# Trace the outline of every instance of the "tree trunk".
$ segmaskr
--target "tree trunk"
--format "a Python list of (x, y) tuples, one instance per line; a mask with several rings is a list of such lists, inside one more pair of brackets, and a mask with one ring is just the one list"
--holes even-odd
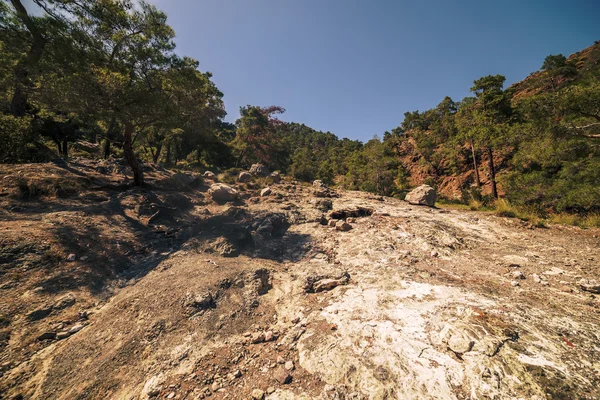
[(493, 158), (493, 151), (491, 147), (488, 147), (487, 150), (489, 160), (490, 178), (492, 193), (493, 198), (497, 199), (498, 198), (497, 187), (496, 183), (495, 170)]
[(104, 155), (104, 159), (108, 159), (110, 155), (111, 141), (107, 137), (104, 143), (103, 153)]
[(29, 16), (26, 9), (20, 0), (10, 0), (16, 11), (19, 20), (25, 25), (32, 36), (32, 44), (25, 58), (18, 62), (15, 68), (14, 73), (15, 79), (13, 96), (11, 101), (10, 110), (11, 114), (18, 117), (25, 115), (27, 108), (29, 93), (31, 87), (30, 76), (31, 71), (39, 62), (43, 54), (44, 48), (46, 44), (46, 40), (36, 26)]
[(63, 149), (62, 151), (63, 157), (66, 161), (68, 158), (68, 140), (64, 139), (62, 145)]
[(153, 155), (153, 160), (154, 164), (157, 164), (159, 159), (162, 148), (162, 144), (158, 144), (156, 150), (156, 151)]
[(476, 185), (479, 189), (481, 187), (481, 183), (478, 168), (475, 150), (473, 140), (471, 139), (470, 141), (471, 151), (472, 149), (473, 166), (475, 174)]
[(125, 123), (124, 142), (123, 146), (124, 152), (124, 156), (126, 160), (132, 169), (134, 176), (134, 182), (135, 186), (143, 186), (144, 182), (143, 171), (134, 153), (132, 146), (132, 137), (134, 130), (134, 126), (129, 122)]
[(170, 165), (171, 153), (171, 143), (169, 140), (166, 145), (165, 163), (166, 166)]

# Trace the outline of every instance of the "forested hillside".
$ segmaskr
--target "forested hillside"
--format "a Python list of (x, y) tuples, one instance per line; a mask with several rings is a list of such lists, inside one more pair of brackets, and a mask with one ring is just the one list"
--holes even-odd
[(0, 163), (44, 162), (60, 157), (125, 158), (133, 171), (135, 185), (144, 185), (142, 163), (157, 163), (176, 168), (220, 171), (232, 168), (246, 168), (257, 161), (305, 182), (318, 178), (329, 184), (386, 195), (402, 197), (408, 188), (424, 182), (436, 187), (447, 198), (490, 205), (497, 197), (506, 197), (511, 203), (542, 213), (566, 211), (584, 214), (600, 210), (600, 43), (571, 56), (551, 55), (540, 61), (541, 69), (506, 89), (503, 75), (475, 77), (471, 96), (459, 101), (446, 97), (431, 110), (408, 112), (398, 118), (399, 127), (365, 143), (341, 138), (329, 132), (320, 132), (299, 123), (287, 123), (277, 117), (285, 111), (281, 106), (245, 106), (235, 124), (226, 123), (223, 95), (211, 80), (211, 72), (201, 72), (199, 61), (175, 53), (174, 33), (164, 13), (147, 3), (130, 0), (34, 0), (41, 12), (30, 14), (20, 0), (0, 1)]

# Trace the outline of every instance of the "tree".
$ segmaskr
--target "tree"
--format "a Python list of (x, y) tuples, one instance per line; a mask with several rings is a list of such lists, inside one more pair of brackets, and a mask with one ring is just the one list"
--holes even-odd
[(472, 101), (466, 101), (461, 108), (460, 124), (462, 128), (462, 137), (469, 140), (471, 144), (485, 149), (488, 159), (492, 198), (498, 198), (493, 149), (495, 145), (502, 143), (512, 109), (503, 87), (505, 77), (501, 75), (490, 75), (474, 81), (474, 85), (470, 90), (476, 95)]
[(238, 167), (243, 163), (247, 165), (255, 162), (259, 162), (267, 165), (271, 165), (274, 159), (283, 149), (283, 144), (277, 134), (277, 128), (284, 123), (276, 118), (275, 115), (284, 113), (285, 109), (278, 106), (260, 107), (247, 105), (249, 106), (239, 108), (241, 117), (236, 122), (236, 137), (232, 144), (238, 153), (236, 165)]

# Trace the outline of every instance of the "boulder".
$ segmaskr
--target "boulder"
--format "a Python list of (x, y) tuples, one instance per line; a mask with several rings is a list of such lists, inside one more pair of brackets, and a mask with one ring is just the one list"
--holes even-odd
[(267, 188), (262, 189), (260, 195), (261, 197), (265, 197), (270, 195), (272, 191), (271, 190), (269, 187), (265, 187)]
[(338, 221), (335, 226), (337, 230), (342, 231), (348, 231), (352, 229), (352, 226), (348, 223), (346, 221), (340, 220), (342, 221)]
[(405, 198), (408, 203), (415, 205), (425, 205), (431, 207), (433, 207), (437, 199), (437, 194), (434, 188), (430, 186), (426, 185), (422, 185), (409, 192)]
[(317, 188), (327, 188), (325, 184), (320, 180), (316, 180), (314, 181), (313, 182), (313, 186)]
[(175, 181), (184, 186), (195, 187), (199, 186), (202, 182), (202, 181), (201, 177), (195, 174), (189, 173), (175, 173), (172, 177)]
[(253, 164), (250, 169), (249, 171), (252, 175), (265, 177), (269, 175), (269, 172), (267, 167), (261, 164)]
[(226, 202), (235, 200), (238, 196), (238, 192), (233, 188), (225, 184), (219, 183), (211, 185), (208, 191), (214, 201), (221, 202)]
[(250, 172), (244, 171), (240, 173), (238, 177), (238, 181), (243, 183), (251, 181), (252, 177), (253, 176), (249, 173)]
[(214, 179), (216, 176), (213, 172), (209, 171), (205, 171), (203, 175), (203, 177), (210, 178), (210, 179)]
[(279, 183), (281, 180), (281, 175), (279, 174), (280, 173), (275, 171), (268, 176), (272, 179), (273, 183)]

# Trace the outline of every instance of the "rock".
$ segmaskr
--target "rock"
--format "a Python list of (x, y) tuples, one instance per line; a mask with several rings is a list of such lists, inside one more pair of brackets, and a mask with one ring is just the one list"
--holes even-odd
[(250, 341), (252, 344), (256, 344), (261, 343), (265, 341), (265, 336), (264, 332), (256, 332), (251, 335)]
[(285, 364), (285, 360), (280, 354), (277, 358), (277, 363), (280, 364)]
[(292, 378), (290, 374), (284, 368), (280, 367), (278, 367), (275, 372), (273, 376), (275, 380), (281, 384), (288, 384), (291, 382)]
[(76, 324), (69, 329), (69, 333), (72, 334), (76, 333), (83, 329), (86, 326), (82, 324)]
[(233, 372), (233, 377), (238, 378), (239, 378), (243, 375), (242, 374), (240, 370), (237, 370)]
[(60, 331), (62, 332), (58, 332), (56, 336), (56, 339), (61, 340), (65, 339), (70, 336), (70, 333), (66, 331)]
[(542, 281), (541, 277), (537, 274), (533, 273), (535, 274), (532, 274), (532, 280), (536, 283), (541, 283)]
[(469, 352), (473, 348), (474, 342), (469, 339), (462, 336), (458, 334), (453, 334), (448, 341), (448, 347), (454, 352), (458, 354), (463, 354)]
[(343, 283), (339, 280), (331, 279), (324, 279), (319, 281), (314, 284), (314, 292), (316, 293), (324, 291), (331, 290), (336, 287)]
[(214, 179), (216, 176), (213, 172), (209, 171), (205, 171), (203, 175), (203, 177), (210, 178), (210, 179)]
[(76, 254), (72, 254), (74, 253), (70, 254), (69, 254), (66, 259), (68, 262), (72, 262), (76, 260)]
[(74, 296), (74, 295), (70, 293), (64, 296), (63, 296), (57, 300), (53, 307), (54, 310), (61, 310), (69, 307), (75, 304), (76, 300)]
[(213, 185), (209, 188), (208, 192), (211, 196), (214, 201), (219, 202), (226, 202), (235, 200), (238, 196), (238, 192), (233, 188), (225, 184), (219, 183)]
[(425, 205), (430, 207), (434, 206), (437, 199), (437, 194), (434, 188), (430, 186), (426, 185), (421, 185), (410, 192), (406, 195), (405, 200), (409, 203), (415, 205)]
[(524, 274), (520, 271), (515, 271), (511, 274), (514, 280), (515, 279), (522, 279), (520, 280), (526, 279)]
[(352, 226), (348, 223), (344, 221), (338, 221), (335, 226), (337, 230), (342, 231), (348, 231), (352, 229)]
[(265, 342), (269, 342), (273, 340), (274, 339), (274, 335), (273, 331), (267, 331), (264, 335), (264, 340)]
[(291, 361), (287, 361), (284, 365), (285, 370), (290, 371), (294, 370), (295, 368), (293, 361), (289, 360)]
[(271, 191), (270, 187), (265, 187), (267, 188), (262, 189), (260, 195), (261, 197), (265, 197), (270, 195), (272, 191)]
[(174, 398), (176, 394), (175, 392), (172, 392), (168, 394), (166, 398), (168, 399), (172, 399)]
[(335, 227), (336, 225), (339, 221), (337, 220), (331, 219), (330, 221), (329, 219), (328, 225), (331, 227)]
[(190, 314), (194, 314), (200, 311), (206, 310), (211, 308), (215, 308), (217, 306), (211, 292), (206, 292), (204, 293), (187, 293), (183, 301), (183, 306), (188, 309)]
[(238, 176), (238, 181), (243, 183), (248, 182), (252, 180), (252, 176), (249, 172), (243, 171)]
[(324, 189), (328, 187), (320, 180), (316, 180), (314, 181), (313, 182), (313, 187), (317, 188), (321, 188)]
[(37, 338), (39, 341), (53, 339), (56, 337), (56, 332), (52, 332), (48, 331), (49, 332), (45, 332), (38, 336), (38, 338)]
[(179, 183), (183, 185), (192, 187), (196, 187), (202, 183), (201, 179), (198, 175), (189, 173), (176, 173), (171, 177)]
[(579, 282), (581, 290), (596, 294), (600, 294), (600, 285), (597, 281), (593, 280), (587, 280), (583, 279)]
[(320, 218), (319, 219), (319, 224), (322, 225), (326, 226), (328, 225), (328, 221), (326, 217), (322, 214)]
[(141, 399), (143, 399), (145, 394), (149, 398), (155, 397), (159, 395), (161, 390), (160, 380), (162, 379), (162, 374), (154, 376), (147, 381), (146, 382), (142, 390), (142, 394)]
[(275, 392), (275, 388), (273, 387), (268, 387), (267, 390), (267, 394), (271, 394)]
[(517, 281), (512, 281), (511, 284), (513, 287), (516, 287), (520, 286), (519, 282)]
[(274, 183), (279, 183), (281, 180), (281, 174), (280, 176), (279, 172), (276, 171), (272, 173), (269, 176)]
[(315, 202), (315, 204), (316, 208), (321, 211), (325, 212), (331, 210), (333, 205), (332, 206), (332, 201), (329, 199), (321, 199)]
[(220, 388), (220, 386), (218, 382), (216, 381), (214, 381), (211, 386), (212, 391), (215, 392)]
[(53, 309), (53, 305), (46, 305), (42, 307), (31, 312), (26, 315), (26, 318), (30, 321), (36, 321), (42, 319), (46, 317), (51, 313)]
[(267, 167), (261, 164), (256, 163), (252, 165), (249, 171), (252, 175), (265, 177), (269, 175), (269, 172)]
[(254, 389), (251, 394), (253, 400), (263, 400), (265, 395), (264, 391), (263, 391), (259, 389)]

